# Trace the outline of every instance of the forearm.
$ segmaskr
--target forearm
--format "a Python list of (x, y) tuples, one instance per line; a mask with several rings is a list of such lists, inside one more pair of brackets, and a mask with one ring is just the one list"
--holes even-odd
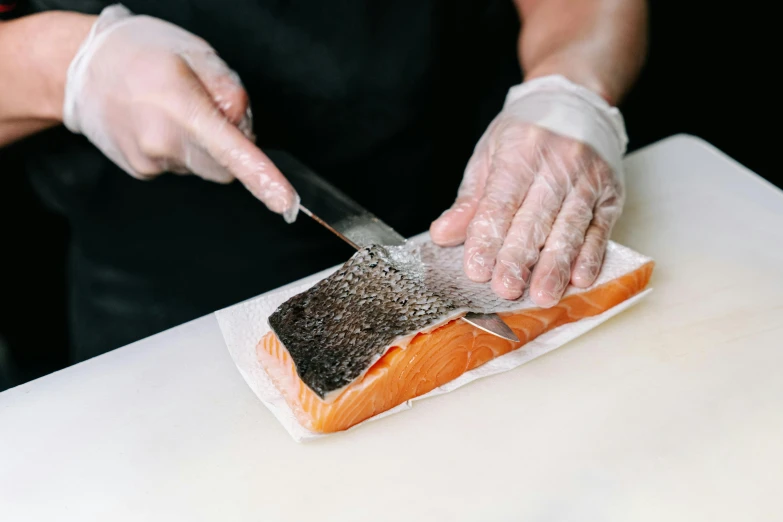
[(515, 0), (522, 22), (522, 29), (519, 41), (519, 56), (525, 80), (553, 74), (559, 74), (596, 92), (613, 105), (618, 104), (637, 78), (645, 59), (647, 47), (647, 9), (646, 0)]
[(2, 88), (0, 99), (0, 147), (31, 134), (56, 125), (62, 121), (62, 108), (67, 69), (79, 46), (89, 32), (96, 17), (68, 12), (48, 12), (0, 23), (0, 84)]

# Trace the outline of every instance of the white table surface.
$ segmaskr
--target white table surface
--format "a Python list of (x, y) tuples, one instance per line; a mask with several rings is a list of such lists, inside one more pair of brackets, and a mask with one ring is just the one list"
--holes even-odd
[(450, 394), (417, 403), (413, 409), (341, 435), (304, 444), (296, 444), (247, 387), (229, 357), (214, 316), (205, 317), (0, 394), (0, 518), (3, 522), (93, 520), (271, 521), (338, 520), (622, 521), (781, 520), (783, 509), (783, 193), (700, 140), (677, 135), (627, 157), (629, 195), (626, 210), (612, 238), (657, 260), (650, 297), (584, 336), (513, 371), (474, 382)]

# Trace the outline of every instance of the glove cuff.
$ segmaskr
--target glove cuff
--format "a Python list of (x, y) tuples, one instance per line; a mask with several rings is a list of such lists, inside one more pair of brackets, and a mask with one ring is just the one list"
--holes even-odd
[(88, 35), (80, 46), (67, 71), (64, 96), (63, 115), (63, 124), (73, 133), (81, 133), (82, 129), (80, 124), (78, 96), (81, 91), (85, 76), (85, 68), (99, 43), (107, 33), (106, 29), (125, 19), (132, 17), (133, 13), (121, 4), (113, 4), (103, 9), (91, 29)]
[(612, 107), (598, 94), (559, 75), (550, 75), (526, 81), (510, 89), (505, 100), (504, 111), (512, 112), (516, 117), (560, 135), (572, 138), (590, 146), (602, 157), (618, 176), (622, 176), (622, 158), (626, 151), (628, 139), (622, 115), (617, 107)]

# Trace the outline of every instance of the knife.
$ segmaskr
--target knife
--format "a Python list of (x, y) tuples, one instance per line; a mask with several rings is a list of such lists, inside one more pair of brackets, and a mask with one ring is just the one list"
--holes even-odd
[[(357, 250), (373, 244), (389, 246), (402, 245), (406, 243), (406, 239), (389, 226), (318, 175), (291, 155), (282, 151), (264, 151), (295, 188), (300, 197), (300, 207), (301, 212), (318, 222)], [(486, 314), (470, 312), (460, 319), (482, 330), (512, 342), (520, 342), (510, 327), (496, 314)]]

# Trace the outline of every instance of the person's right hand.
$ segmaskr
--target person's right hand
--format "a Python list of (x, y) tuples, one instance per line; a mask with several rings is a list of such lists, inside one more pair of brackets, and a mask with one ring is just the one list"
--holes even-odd
[(110, 159), (134, 178), (148, 179), (165, 172), (191, 173), (213, 182), (228, 183), (236, 178), (272, 211), (282, 214), (289, 223), (296, 218), (299, 202), (295, 190), (270, 160), (254, 145), (248, 97), (238, 77), (204, 40), (176, 26), (156, 18), (134, 15), (123, 6), (113, 5), (102, 12), (69, 68), (65, 91), (64, 124), (73, 132), (83, 134)]

